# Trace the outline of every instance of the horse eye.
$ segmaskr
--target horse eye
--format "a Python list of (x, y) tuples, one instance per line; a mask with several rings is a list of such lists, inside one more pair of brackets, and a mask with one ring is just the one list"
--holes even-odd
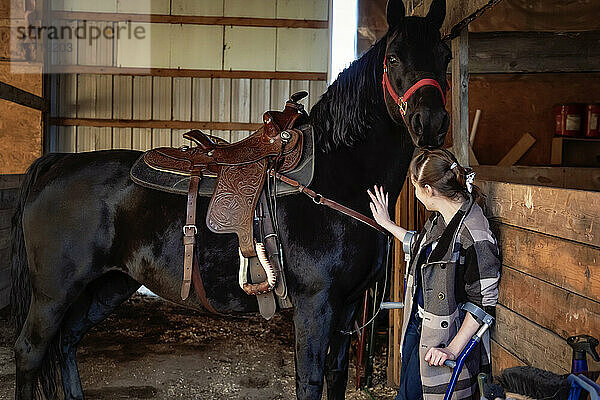
[(389, 62), (393, 64), (393, 63), (397, 63), (398, 61), (396, 57), (394, 56), (389, 56), (389, 59), (388, 57)]

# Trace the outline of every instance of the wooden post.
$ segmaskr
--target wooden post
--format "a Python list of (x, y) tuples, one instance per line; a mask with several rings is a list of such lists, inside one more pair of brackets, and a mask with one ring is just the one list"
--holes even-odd
[(453, 57), (452, 64), (452, 121), (453, 151), (459, 163), (464, 166), (469, 166), (469, 132), (468, 127), (469, 123), (468, 108), (468, 80), (469, 76), (468, 65), (468, 27), (464, 27), (461, 31), (459, 36), (452, 40), (452, 53)]

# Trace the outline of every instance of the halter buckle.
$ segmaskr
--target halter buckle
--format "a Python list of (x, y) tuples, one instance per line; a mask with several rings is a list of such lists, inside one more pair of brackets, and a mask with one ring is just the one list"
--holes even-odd
[(405, 116), (407, 112), (407, 102), (404, 101), (402, 97), (400, 97), (398, 103), (399, 108), (402, 115)]

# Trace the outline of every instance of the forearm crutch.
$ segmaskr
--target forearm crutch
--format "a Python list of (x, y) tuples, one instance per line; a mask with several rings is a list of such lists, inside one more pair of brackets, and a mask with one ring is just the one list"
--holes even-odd
[(457, 382), (465, 361), (467, 357), (473, 349), (481, 340), (484, 334), (494, 323), (494, 318), (479, 307), (472, 303), (469, 302), (462, 304), (461, 309), (472, 314), (481, 325), (478, 330), (465, 347), (455, 361), (447, 360), (443, 364), (453, 369), (453, 371), (451, 379), (445, 394), (444, 400), (449, 400), (452, 396)]

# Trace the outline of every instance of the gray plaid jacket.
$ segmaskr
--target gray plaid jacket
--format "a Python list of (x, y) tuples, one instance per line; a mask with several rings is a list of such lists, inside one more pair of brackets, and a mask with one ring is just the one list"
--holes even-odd
[[(447, 226), (441, 214), (435, 212), (426, 223), (422, 232), (416, 235), (407, 235), (406, 239), (410, 240), (410, 260), (405, 283), (404, 316), (401, 340), (402, 345), (413, 305), (417, 265), (421, 265), (424, 306), (421, 311), (423, 318), (419, 352), (420, 356), (420, 369), (423, 388), (424, 400), (443, 399), (452, 371), (446, 367), (431, 367), (423, 360), (430, 347), (444, 347), (454, 338), (464, 317), (464, 312), (458, 309), (459, 304), (468, 301), (486, 309), (487, 313), (492, 313), (497, 301), (501, 262), (496, 240), (489, 228), (489, 224), (480, 207), (471, 200), (463, 205)], [(477, 385), (476, 377), (479, 372), (489, 372), (491, 364), (489, 336), (487, 332), (482, 341), (472, 352), (467, 359), (456, 386), (453, 399), (471, 398), (475, 393)], [(435, 244), (434, 248), (426, 259), (423, 250), (430, 244)]]

